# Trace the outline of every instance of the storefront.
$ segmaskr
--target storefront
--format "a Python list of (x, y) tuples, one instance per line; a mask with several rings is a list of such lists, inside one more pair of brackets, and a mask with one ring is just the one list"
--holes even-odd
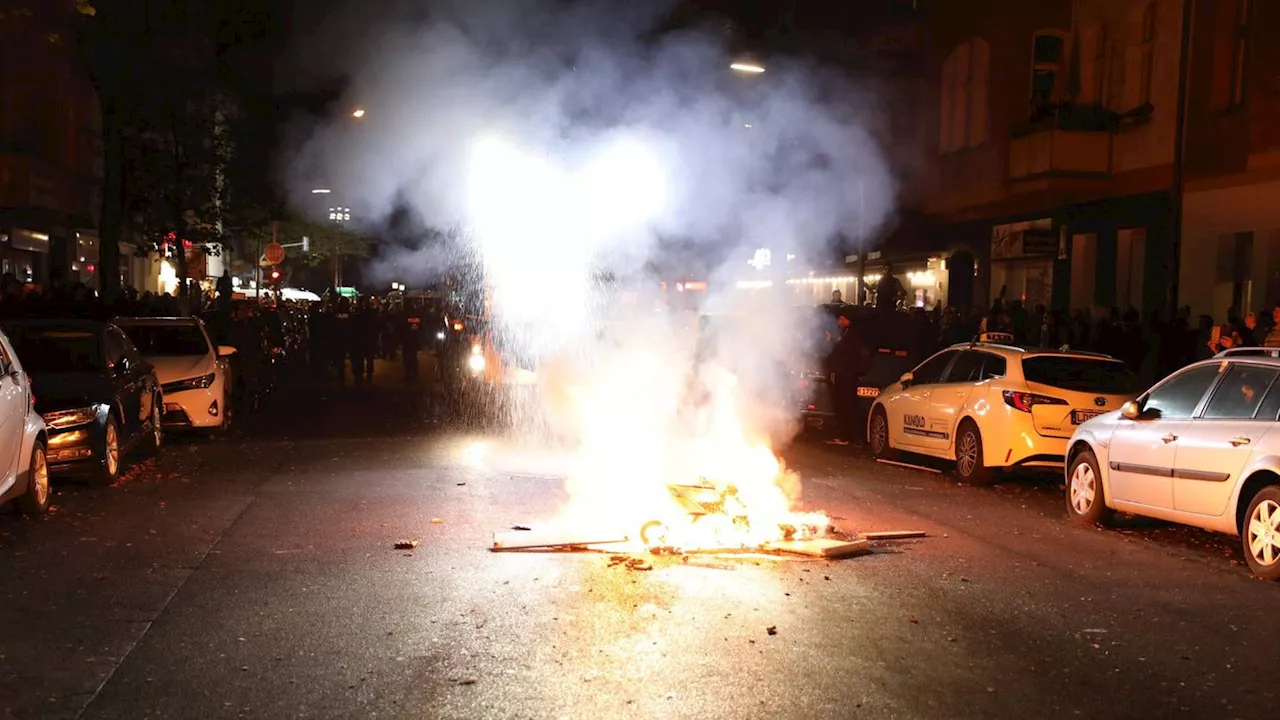
[(47, 285), (48, 281), (49, 265), (50, 237), (48, 233), (21, 228), (12, 228), (8, 234), (0, 234), (0, 272), (13, 274), (19, 282)]
[(1060, 232), (1055, 230), (1052, 217), (993, 226), (991, 233), (990, 257), (991, 261), (991, 280), (988, 307), (999, 297), (1006, 301), (1020, 301), (1024, 307), (1031, 308), (1041, 305), (1047, 308), (1053, 305), (1055, 263), (1061, 255), (1065, 257)]
[(1184, 218), (1180, 264), (1179, 303), (1190, 306), (1193, 316), (1205, 314), (1220, 322), (1226, 319), (1232, 307), (1243, 313), (1250, 311), (1269, 312), (1269, 308), (1280, 300), (1280, 204), (1275, 199), (1280, 196), (1280, 180), (1213, 187), (1203, 189), (1189, 188), (1184, 203)]

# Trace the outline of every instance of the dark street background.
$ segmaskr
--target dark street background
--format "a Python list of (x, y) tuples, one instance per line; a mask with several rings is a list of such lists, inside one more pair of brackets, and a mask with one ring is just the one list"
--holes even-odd
[[(94, 489), (64, 481), (56, 486), (55, 513), (37, 521), (0, 510), (0, 718), (121, 717), (982, 717), (1270, 717), (1276, 700), (1277, 587), (1252, 580), (1230, 539), (1141, 521), (1106, 531), (1067, 524), (1056, 476), (1015, 477), (987, 490), (959, 485), (948, 476), (883, 465), (823, 446), (796, 445), (786, 457), (805, 477), (805, 507), (826, 510), (844, 530), (922, 529), (931, 535), (923, 540), (879, 543), (872, 555), (840, 561), (714, 556), (655, 560), (652, 572), (630, 571), (598, 553), (490, 553), (491, 533), (549, 516), (564, 499), (553, 456), (452, 424), (421, 392), (400, 389), (394, 365), (385, 365), (373, 390), (296, 383), (228, 438), (176, 439), (161, 458), (138, 465), (114, 488)], [(398, 539), (420, 539), (416, 551), (393, 550)]]

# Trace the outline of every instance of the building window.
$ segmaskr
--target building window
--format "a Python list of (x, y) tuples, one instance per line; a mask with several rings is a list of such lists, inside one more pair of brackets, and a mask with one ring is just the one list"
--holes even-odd
[(1104, 104), (1107, 99), (1109, 57), (1105, 25), (1094, 24), (1081, 29), (1079, 36), (1079, 75), (1077, 79), (1079, 94), (1078, 101), (1083, 105)]
[(1247, 97), (1247, 74), (1249, 61), (1252, 12), (1252, 0), (1236, 0), (1236, 9), (1231, 69), (1229, 108), (1239, 108), (1245, 104)]
[(982, 144), (987, 140), (989, 91), (989, 45), (981, 38), (970, 38), (955, 48), (944, 63), (942, 73), (940, 131), (940, 153), (948, 153)]
[(1156, 34), (1156, 2), (1144, 2), (1133, 7), (1130, 17), (1129, 43), (1126, 51), (1123, 106), (1118, 109), (1125, 111), (1151, 104)]
[(1063, 83), (1066, 78), (1065, 65), (1067, 50), (1066, 38), (1063, 34), (1052, 31), (1044, 31), (1035, 34), (1033, 42), (1033, 63), (1030, 94), (1030, 113), (1032, 122), (1043, 119), (1052, 114), (1054, 107), (1062, 93)]

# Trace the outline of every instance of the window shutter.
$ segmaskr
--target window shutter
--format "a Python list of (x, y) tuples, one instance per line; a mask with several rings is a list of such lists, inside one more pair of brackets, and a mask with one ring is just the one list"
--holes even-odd
[(1095, 73), (1094, 102), (1104, 106), (1108, 104), (1109, 99), (1111, 63), (1111, 54), (1106, 24), (1100, 24), (1097, 29), (1094, 72)]
[(955, 63), (956, 55), (954, 50), (943, 63), (940, 98), (939, 149), (940, 153), (946, 153), (955, 149), (953, 140), (952, 121), (953, 116), (952, 109), (955, 91)]
[(967, 127), (967, 146), (978, 146), (987, 140), (988, 124), (988, 102), (990, 49), (988, 44), (983, 39), (973, 39), (969, 61), (969, 109)]
[(958, 47), (955, 55), (954, 82), (955, 91), (951, 108), (952, 120), (952, 136), (954, 149), (959, 149), (966, 146), (968, 136), (967, 127), (969, 115), (970, 91), (971, 51), (972, 41), (967, 41)]
[(1121, 107), (1116, 109), (1122, 112), (1131, 110), (1143, 104), (1144, 78), (1143, 72), (1144, 56), (1143, 42), (1144, 38), (1144, 23), (1147, 7), (1144, 2), (1131, 7), (1130, 11), (1126, 38), (1124, 62), (1124, 89)]
[(1078, 62), (1079, 72), (1078, 84), (1079, 88), (1079, 95), (1078, 99), (1081, 104), (1091, 104), (1099, 101), (1099, 82), (1098, 51), (1101, 33), (1101, 27), (1097, 24), (1082, 28), (1079, 34)]

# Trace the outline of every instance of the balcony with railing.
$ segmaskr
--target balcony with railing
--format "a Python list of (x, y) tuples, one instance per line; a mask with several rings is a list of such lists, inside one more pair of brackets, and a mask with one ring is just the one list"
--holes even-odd
[(1030, 123), (1013, 131), (1010, 143), (1007, 174), (1009, 183), (1050, 178), (1105, 178), (1110, 176), (1114, 132), (1119, 120), (1115, 114), (1099, 106), (1050, 105), (1033, 108)]

